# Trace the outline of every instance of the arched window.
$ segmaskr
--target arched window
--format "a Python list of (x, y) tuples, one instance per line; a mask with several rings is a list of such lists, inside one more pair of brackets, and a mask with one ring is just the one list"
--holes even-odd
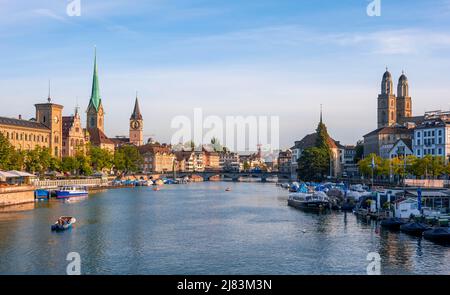
[(391, 120), (394, 120), (394, 112), (392, 110), (391, 115)]

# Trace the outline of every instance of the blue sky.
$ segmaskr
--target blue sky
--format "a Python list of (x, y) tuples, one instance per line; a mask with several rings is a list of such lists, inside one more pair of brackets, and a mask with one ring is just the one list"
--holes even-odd
[(155, 1), (81, 0), (81, 17), (70, 17), (65, 13), (69, 0), (0, 1), (0, 115), (32, 117), (34, 112), (33, 104), (44, 100), (47, 95), (47, 80), (51, 79), (53, 100), (65, 106), (65, 114), (71, 114), (77, 102), (84, 111), (89, 99), (92, 75), (93, 47), (97, 45), (101, 93), (105, 109), (108, 136), (127, 135), (129, 117), (133, 107), (135, 91), (138, 91), (145, 122), (145, 135), (155, 135), (160, 141), (169, 141), (174, 130), (170, 129), (170, 120), (177, 115), (193, 116), (193, 107), (202, 107), (205, 115), (280, 115), (280, 146), (287, 147), (316, 128), (320, 104), (323, 104), (325, 121), (333, 138), (350, 145), (376, 127), (376, 101), (383, 71), (387, 65), (396, 80), (404, 69), (409, 79), (414, 113), (421, 114), (426, 110), (450, 109), (450, 0), (407, 1), (403, 0), (381, 0), (381, 17), (369, 17), (366, 13), (367, 0), (305, 0), (289, 1), (263, 0)]

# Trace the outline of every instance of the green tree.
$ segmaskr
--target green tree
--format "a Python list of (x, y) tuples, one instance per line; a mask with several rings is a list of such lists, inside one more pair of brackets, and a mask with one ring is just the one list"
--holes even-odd
[(25, 159), (26, 155), (25, 151), (18, 150), (14, 150), (11, 156), (10, 160), (9, 169), (12, 170), (23, 170), (25, 165)]
[(101, 171), (104, 169), (109, 169), (113, 166), (114, 158), (113, 154), (106, 150), (99, 147), (91, 146), (90, 149), (90, 156), (91, 160), (92, 168), (97, 171)]
[(50, 166), (52, 162), (52, 156), (49, 149), (47, 148), (42, 148), (41, 150), (40, 148), (39, 159), (41, 166), (41, 173), (44, 173), (49, 170)]
[(80, 164), (75, 157), (65, 157), (62, 159), (61, 168), (62, 172), (68, 172), (72, 174), (78, 174), (78, 171), (80, 167), (79, 164)]
[(142, 162), (142, 157), (138, 150), (136, 146), (129, 145), (125, 145), (116, 150), (114, 156), (114, 165), (116, 169), (125, 173), (126, 174), (132, 172), (136, 172), (140, 170), (140, 166)]
[(355, 148), (355, 152), (354, 163), (358, 163), (359, 161), (363, 159), (364, 152), (364, 148), (363, 141), (358, 141), (356, 146)]
[(78, 174), (87, 176), (92, 175), (93, 171), (91, 164), (91, 160), (90, 156), (81, 151), (78, 151), (76, 154), (75, 158), (77, 162), (78, 168)]
[(42, 170), (42, 167), (40, 161), (40, 156), (41, 150), (38, 146), (33, 150), (32, 150), (25, 152), (25, 156), (24, 163), (26, 171), (33, 173), (38, 172)]
[(324, 176), (328, 173), (329, 169), (329, 154), (326, 149), (317, 147), (313, 147), (304, 150), (298, 161), (298, 175), (301, 180), (308, 181), (318, 181), (323, 180)]
[(8, 139), (1, 133), (0, 134), (0, 169), (5, 170), (10, 170), (10, 165), (14, 152), (14, 150)]

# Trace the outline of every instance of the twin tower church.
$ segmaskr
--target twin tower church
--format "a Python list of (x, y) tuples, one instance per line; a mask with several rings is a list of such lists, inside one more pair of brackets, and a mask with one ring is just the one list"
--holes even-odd
[(46, 102), (35, 104), (35, 117), (28, 120), (22, 119), (21, 114), (14, 118), (0, 116), (0, 131), (8, 140), (15, 149), (27, 151), (37, 148), (48, 148), (53, 156), (60, 158), (63, 157), (75, 156), (80, 149), (85, 149), (87, 143), (112, 151), (119, 146), (125, 144), (132, 144), (138, 146), (143, 145), (143, 118), (139, 106), (137, 94), (133, 112), (130, 118), (129, 138), (117, 138), (111, 139), (106, 136), (104, 127), (105, 121), (105, 113), (100, 93), (97, 65), (97, 59), (95, 53), (92, 90), (87, 112), (87, 116), (86, 129), (82, 125), (81, 118), (77, 108), (74, 115), (68, 116), (63, 116), (63, 106), (58, 104), (53, 103), (50, 92)]
[(378, 97), (378, 128), (405, 124), (412, 116), (412, 103), (411, 98), (409, 95), (409, 90), (408, 79), (403, 72), (399, 79), (397, 89), (397, 97), (394, 93), (394, 88), (393, 79), (391, 74), (387, 69), (383, 76), (381, 86), (381, 92)]

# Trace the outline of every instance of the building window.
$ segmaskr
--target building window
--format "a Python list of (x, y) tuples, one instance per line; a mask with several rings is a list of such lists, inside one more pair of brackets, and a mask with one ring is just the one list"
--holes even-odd
[(420, 156), (421, 154), (421, 150), (419, 150), (421, 149), (417, 150), (417, 155)]
[(442, 148), (439, 148), (438, 151), (438, 155), (442, 155)]
[(417, 139), (417, 145), (420, 145), (421, 144), (421, 140), (419, 139)]

